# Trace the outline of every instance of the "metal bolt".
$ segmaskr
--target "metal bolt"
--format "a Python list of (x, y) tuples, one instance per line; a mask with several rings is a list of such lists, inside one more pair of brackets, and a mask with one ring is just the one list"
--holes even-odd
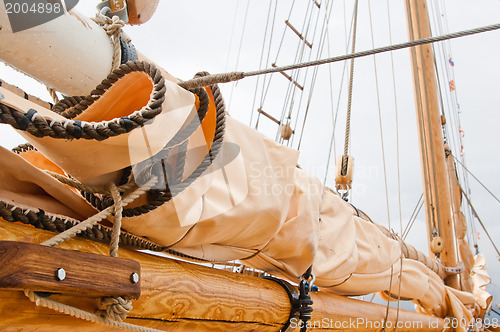
[(139, 277), (138, 273), (134, 273), (136, 272), (132, 273), (130, 276), (130, 279), (133, 284), (135, 284), (139, 282)]
[(66, 277), (66, 272), (63, 268), (59, 268), (56, 272), (56, 277), (59, 281), (63, 281)]

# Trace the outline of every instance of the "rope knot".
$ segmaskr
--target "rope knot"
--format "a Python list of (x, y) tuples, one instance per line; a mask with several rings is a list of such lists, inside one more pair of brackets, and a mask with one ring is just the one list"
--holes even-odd
[(96, 15), (92, 20), (96, 23), (102, 26), (106, 33), (112, 40), (114, 54), (113, 52), (112, 70), (117, 69), (121, 62), (121, 54), (120, 37), (126, 42), (130, 42), (130, 38), (123, 33), (122, 29), (126, 23), (117, 16), (109, 17), (100, 12), (96, 14)]
[(124, 320), (129, 312), (133, 309), (132, 302), (133, 301), (125, 299), (122, 297), (105, 297), (101, 299), (101, 304), (104, 308), (103, 313), (105, 316), (120, 322)]
[(103, 28), (109, 36), (117, 36), (121, 32), (121, 28), (125, 27), (125, 22), (122, 20), (117, 16), (109, 17), (101, 13), (97, 13), (95, 17), (91, 19), (96, 23), (100, 25), (102, 25)]

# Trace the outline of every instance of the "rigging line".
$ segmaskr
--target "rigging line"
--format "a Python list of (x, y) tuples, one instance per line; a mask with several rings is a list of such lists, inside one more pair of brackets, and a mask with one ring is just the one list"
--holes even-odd
[[(379, 125), (381, 142), (382, 156), (383, 162), (384, 182), (385, 186), (386, 202), (387, 213), (388, 223), (388, 228), (391, 229), (390, 209), (388, 188), (387, 177), (387, 171), (385, 154), (385, 150), (383, 134), (382, 118), (380, 101), (379, 82), (377, 68), (376, 56), (373, 57), (376, 90), (377, 96), (377, 102), (379, 121)], [(371, 1), (368, 2), (369, 19), (370, 25), (371, 35), (372, 49), (375, 46), (374, 41), (373, 27), (372, 18), (371, 5)]]
[[(339, 96), (337, 104), (337, 112), (334, 116), (333, 88), (331, 69), (331, 65), (329, 65), (330, 70), (330, 74), (329, 78), (330, 82), (331, 100), (332, 114), (332, 121), (333, 135), (335, 131), (336, 120), (336, 116), (338, 113), (340, 97), (341, 91), (339, 91)], [(328, 0), (325, 9), (326, 29), (326, 33), (323, 37), (323, 41), (321, 41), (322, 49), (324, 46), (324, 39), (326, 38), (328, 45), (328, 55), (330, 56), (329, 30), (328, 22), (330, 18), (333, 7), (333, 3), (328, 12)], [(306, 110), (297, 148), (297, 150), (300, 150), (302, 140), (303, 136), (310, 103), (310, 100), (308, 100)], [(346, 68), (346, 63), (344, 63), (344, 67), (341, 78), (340, 82), (340, 86), (342, 87), (344, 80)], [(331, 144), (333, 144), (334, 155), (336, 155), (335, 148), (334, 139), (334, 135), (331, 140), (333, 140)], [(349, 32), (349, 36), (346, 40), (350, 37), (352, 30), (352, 23), (354, 15), (351, 22), (351, 29)], [(348, 50), (348, 45), (346, 45), (346, 53)], [(329, 16), (327, 18), (327, 11)], [(344, 3), (345, 6), (345, 0)], [(347, 28), (346, 31), (347, 34)], [(320, 51), (323, 52), (323, 50)], [(318, 55), (321, 56), (321, 54)]]
[[(432, 48), (434, 53), (434, 65), (437, 77), (438, 88), (440, 92), (439, 97), (442, 115), (446, 118), (449, 114), (449, 121), (446, 121), (442, 126), (445, 142), (448, 142), (449, 147), (452, 142), (456, 144), (458, 130), (455, 130), (455, 123), (451, 107), (453, 97), (452, 92), (448, 87), (447, 82), (450, 82), (450, 76), (448, 64), (446, 60), (446, 47), (449, 41), (438, 44), (434, 44)], [(442, 34), (444, 32), (440, 18), (440, 11), (437, 2), (434, 2), (434, 6), (430, 8), (434, 22), (434, 29), (437, 30), (438, 34)], [(453, 243), (455, 247), (455, 252), (460, 252), (459, 249), (458, 239), (455, 235), (453, 238)], [(452, 204), (452, 212), (454, 216), (460, 212), (460, 207), (458, 207), (454, 204)], [(452, 179), (449, 175), (447, 178), (449, 188), (453, 188)], [(455, 191), (451, 189), (451, 198), (453, 203), (456, 195)], [(452, 227), (456, 235), (456, 227), (455, 223), (452, 223)], [(458, 173), (451, 176), (456, 176), (457, 185), (459, 182)]]
[[(316, 58), (319, 59), (324, 50), (325, 42), (325, 38), (327, 41), (328, 31), (328, 21), (329, 21), (333, 6), (329, 7), (329, 0), (323, 3), (325, 4), (325, 14), (322, 25), (321, 30), (319, 45), (317, 52)], [(308, 98), (306, 104), (304, 118), (302, 122), (302, 126), (297, 149), (300, 150), (300, 145), (304, 131), (310, 107), (311, 102), (317, 80), (318, 72), (319, 67), (314, 67)], [(296, 123), (295, 130), (296, 132), (300, 110), (297, 113), (295, 123)], [(291, 144), (293, 145), (294, 141), (295, 135), (292, 136)], [(331, 82), (331, 75), (330, 77), (330, 84)], [(307, 77), (307, 71), (306, 74)], [(333, 101), (332, 104), (333, 107)]]
[(227, 71), (229, 66), (229, 60), (232, 46), (236, 23), (236, 19), (240, 1), (237, 1), (233, 18), (233, 23), (232, 28), (227, 55), (226, 60), (225, 71)]
[[(267, 53), (266, 62), (265, 61), (266, 66), (269, 66), (269, 61), (271, 53), (271, 47), (274, 33), (274, 29), (276, 20), (277, 9), (278, 3), (279, 0), (276, 0), (274, 9), (273, 20), (271, 26), (271, 31), (268, 46), (269, 44)], [(268, 77), (264, 76), (263, 84), (262, 85), (262, 89), (259, 107), (262, 108), (264, 103), (265, 97), (267, 94), (267, 90), (264, 92), (265, 91), (266, 83)], [(256, 122), (255, 129), (258, 129), (258, 126), (261, 113), (258, 113)], [(269, 84), (268, 82), (267, 88), (268, 89), (272, 79), (273, 75), (270, 75), (269, 80)]]
[[(300, 75), (300, 70), (296, 70), (290, 75), (292, 79), (288, 84), (287, 94), (287, 98), (283, 106), (282, 113), (280, 117), (280, 122), (282, 126), (284, 122), (285, 124), (285, 119), (291, 120), (291, 114), (293, 110), (295, 103), (295, 98), (297, 90), (293, 82), (298, 82)], [(311, 0), (308, 4), (301, 30), (304, 35), (298, 44), (297, 49), (295, 54), (294, 63), (298, 63), (302, 61), (306, 50), (306, 42), (313, 17), (314, 6)], [(280, 137), (280, 131), (281, 127), (278, 126), (275, 140), (281, 142), (283, 141)], [(301, 98), (299, 102), (299, 106), (303, 95), (303, 90), (300, 94)], [(309, 55), (309, 60), (312, 53), (310, 50)], [(288, 117), (286, 115), (288, 107)], [(306, 68), (306, 76), (308, 70)], [(286, 120), (287, 124), (290, 122)]]
[[(354, 63), (355, 59), (353, 58), (350, 65), (350, 76), (348, 94), (348, 102), (347, 109), (346, 126), (344, 148), (344, 156), (342, 160), (342, 174), (347, 174), (347, 163), (349, 150), (350, 130), (351, 126), (350, 126), (352, 99), (353, 88), (354, 72)], [(358, 0), (355, 1), (354, 16), (354, 20), (352, 42), (352, 49), (351, 53), (355, 53), (356, 38), (357, 32), (358, 6)]]
[(423, 196), (424, 196), (423, 193), (422, 193), (414, 209), (405, 229), (401, 235), (401, 238), (404, 240), (408, 234), (420, 211), (424, 203)]
[[(324, 35), (325, 25), (327, 18), (326, 14), (328, 7), (328, 0), (326, 0), (325, 17), (321, 26), (319, 37), (319, 44), (317, 48), (317, 52), (316, 59), (320, 59), (324, 46)], [(308, 97), (306, 105), (306, 111), (305, 120), (307, 117), (307, 115), (317, 78), (318, 67), (314, 67), (312, 77), (309, 84), (310, 85)], [(318, 8), (314, 28), (312, 35), (311, 45), (315, 45), (316, 43), (318, 24), (320, 20), (321, 8)], [(304, 91), (301, 91), (295, 119), (294, 133), (296, 130), (298, 125), (298, 121), (301, 111), (301, 107), (304, 96)], [(307, 68), (304, 77), (304, 88), (306, 84), (309, 72), (309, 68)], [(291, 139), (287, 143), (288, 146), (293, 146), (295, 135), (293, 135)], [(309, 53), (308, 57), (309, 61), (313, 55), (312, 48)], [(305, 38), (307, 39), (309, 28), (308, 26)], [(291, 119), (291, 114), (290, 112), (289, 119)], [(312, 9), (314, 11), (314, 5)]]
[(499, 203), (500, 203), (500, 201), (485, 185), (469, 170), (467, 168), (460, 160), (453, 155), (452, 155), (455, 160), (474, 178), (494, 199)]
[[(477, 244), (477, 239), (474, 235), (476, 231), (475, 223), (472, 222), (473, 219), (471, 209), (468, 207), (467, 212), (469, 225), (471, 226), (468, 235), (470, 241), (471, 236), (473, 244)], [(461, 128), (460, 113), (457, 91), (452, 95), (453, 103), (453, 108), (455, 111), (455, 115), (456, 121)], [(447, 17), (447, 13), (446, 6), (445, 2), (442, 0), (440, 1), (443, 13), (443, 24), (444, 26), (443, 31), (448, 32), (449, 28)], [(460, 169), (461, 179), (462, 177), (464, 187), (466, 191), (470, 190), (469, 178), (467, 173)], [(445, 66), (451, 74), (451, 78), (455, 79), (453, 66)], [(449, 49), (448, 50), (450, 58), (452, 56), (451, 45), (450, 41), (447, 44)], [(463, 145), (463, 139), (461, 135), (458, 135), (460, 147)], [(465, 156), (463, 153), (460, 158), (465, 165)], [(472, 235), (469, 235), (470, 231)], [(471, 241), (468, 242), (471, 243)]]
[[(334, 145), (335, 141), (335, 135), (337, 119), (339, 113), (340, 107), (341, 94), (346, 72), (347, 72), (347, 62), (344, 62), (339, 92), (337, 100), (336, 111), (334, 121), (334, 125), (332, 129), (328, 155), (326, 167), (325, 172), (325, 176), (323, 182), (323, 194), (325, 189), (329, 171), (329, 166), (330, 166), (332, 150), (336, 150)], [(353, 26), (354, 18), (354, 11), (351, 21), (348, 40), (350, 40), (351, 35)], [(346, 53), (348, 50), (348, 45), (346, 45)], [(324, 196), (322, 193), (322, 203)], [(299, 144), (300, 147), (300, 141)], [(345, 6), (345, 1), (344, 4)]]
[(410, 222), (412, 221), (415, 214), (419, 206), (420, 205), (423, 198), (423, 193), (422, 193), (414, 209), (406, 226), (404, 232), (403, 230), (400, 236), (403, 237), (405, 233), (406, 233)]
[[(262, 45), (262, 49), (259, 64), (259, 69), (263, 68), (262, 67), (264, 57), (265, 49), (265, 44), (267, 37), (270, 19), (272, 8), (272, 2), (274, 1), (270, 1), (269, 4), (268, 12), (266, 22), (265, 31)], [(255, 105), (258, 91), (260, 76), (258, 76), (255, 88), (250, 117), (249, 126), (253, 125), (252, 124), (253, 117), (255, 113)]]
[[(394, 62), (393, 51), (390, 52), (392, 75), (393, 86), (394, 100), (395, 116), (396, 124), (396, 152), (397, 172), (398, 204), (399, 218), (400, 234), (403, 230), (402, 217), (401, 190), (400, 169), (400, 157), (399, 134), (399, 123), (397, 101), (397, 93)], [(401, 262), (399, 279), (398, 294), (397, 305), (396, 322), (396, 326), (394, 332), (397, 330), (397, 323), (399, 319), (401, 299), (402, 276), (403, 270), (403, 257), (401, 257)], [(392, 35), (391, 18), (389, 0), (386, 1), (388, 18), (389, 38), (390, 45), (393, 43), (392, 39)]]
[[(396, 150), (397, 172), (398, 196), (399, 223), (400, 225), (400, 234), (403, 230), (402, 217), (401, 190), (400, 164), (399, 124), (398, 106), (397, 99), (397, 91), (395, 73), (394, 58), (392, 50), (390, 53), (392, 71), (392, 75), (394, 98), (395, 117), (396, 123)], [(388, 18), (389, 34), (389, 39), (391, 45), (392, 43), (392, 37), (391, 16), (389, 2), (389, 0), (386, 0)]]
[(413, 226), (421, 210), (424, 205), (424, 201), (423, 200), (417, 210), (413, 220), (411, 222), (408, 226), (407, 231), (404, 235), (403, 238), (403, 240), (407, 240), (406, 239), (409, 234), (409, 233)]
[[(276, 57), (274, 61), (276, 64), (281, 50), (281, 49), (287, 29), (287, 26), (285, 25), (280, 43), (276, 54)], [(295, 0), (293, 0), (291, 6), (290, 5), (290, 10), (288, 15), (287, 20), (290, 20), (293, 9), (295, 2)]]
[(318, 60), (278, 67), (274, 67), (265, 69), (246, 72), (234, 72), (210, 75), (178, 83), (180, 86), (186, 88), (201, 86), (214, 83), (226, 83), (239, 80), (248, 77), (273, 73), (295, 69), (321, 65), (341, 61), (372, 55), (385, 52), (408, 48), (415, 46), (437, 42), (471, 35), (500, 29), (500, 24), (495, 24), (467, 30), (461, 31), (439, 36), (425, 38), (416, 40), (359, 52)]
[(500, 252), (490, 235), (485, 226), (479, 217), (467, 194), (464, 192), (463, 188), (460, 188), (462, 193), (466, 199), (469, 205), (474, 213), (476, 218), (479, 222), (486, 234), (497, 253), (498, 255), (499, 256), (500, 256)]
[[(308, 39), (309, 33), (311, 26), (314, 10), (314, 1), (310, 1), (311, 8), (311, 12), (308, 24), (304, 34), (304, 41), (301, 47), (300, 62), (303, 57), (305, 53), (306, 40)], [(321, 10), (322, 9), (318, 8), (315, 20), (314, 28), (312, 34), (311, 40), (311, 45), (314, 45), (316, 39), (318, 26)], [(298, 120), (300, 113), (302, 103), (304, 96), (304, 89), (299, 92), (300, 95), (295, 118), (295, 123), (293, 132), (295, 132), (297, 127)], [(313, 71), (313, 76), (310, 82), (310, 88), (309, 99), (313, 91), (317, 75), (317, 71), (316, 66)], [(320, 53), (322, 49), (322, 38), (324, 26), (324, 19), (320, 36), (320, 44), (317, 49), (318, 58), (320, 58)], [(291, 104), (289, 109), (287, 125), (289, 125), (292, 121), (293, 104)], [(307, 81), (309, 73), (309, 68), (306, 68), (303, 80), (304, 83), (303, 87), (305, 88)], [(291, 140), (287, 140), (287, 146), (292, 145), (295, 137), (295, 135), (293, 135)], [(308, 62), (312, 58), (313, 52), (312, 47), (308, 54)], [(294, 103), (296, 90), (293, 86), (290, 88), (294, 88), (292, 98), (292, 103)], [(296, 75), (295, 81), (298, 81), (300, 73), (298, 69)]]
[[(264, 83), (262, 87), (262, 91), (261, 98), (260, 108), (262, 108), (270, 88), (272, 79), (273, 76), (271, 76), (268, 81), (266, 86), (266, 79), (264, 79)], [(287, 30), (287, 26), (285, 24), (283, 31), (280, 42), (279, 46), (276, 52), (276, 57), (274, 61), (276, 64), (283, 44), (285, 35)], [(293, 0), (290, 9), (287, 19), (288, 20), (289, 20), (293, 11), (294, 3), (295, 5), (295, 0)], [(271, 53), (271, 42), (272, 36), (269, 43), (269, 50), (267, 58), (267, 64), (269, 67), (269, 60)], [(277, 3), (276, 2), (275, 12), (272, 26), (274, 31), (276, 14), (277, 10), (276, 12)], [(258, 121), (255, 128), (257, 129), (258, 127)], [(260, 117), (260, 112), (259, 114), (259, 119)]]
[[(248, 15), (249, 10), (250, 0), (247, 0), (247, 5), (245, 10), (245, 14), (243, 24), (240, 40), (238, 52), (236, 60), (235, 69), (237, 69), (239, 64), (240, 57), (243, 43), (245, 31), (246, 31), (246, 27)], [(227, 109), (230, 109), (230, 107), (234, 90), (236, 83), (233, 83), (230, 94), (228, 103), (227, 104)]]
[(458, 38), (475, 34), (496, 30), (500, 29), (500, 22), (499, 24), (495, 24), (456, 32), (439, 36), (430, 37), (382, 47), (370, 50), (363, 51), (319, 60), (279, 67), (242, 73), (242, 77), (247, 77), (272, 73), (282, 71), (320, 65), (328, 63), (337, 62), (370, 55), (407, 48), (420, 45), (433, 43), (446, 40)]

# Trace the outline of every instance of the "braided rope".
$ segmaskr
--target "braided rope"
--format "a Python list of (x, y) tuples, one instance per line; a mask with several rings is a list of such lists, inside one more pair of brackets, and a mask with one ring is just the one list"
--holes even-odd
[(123, 204), (121, 195), (119, 191), (117, 186), (112, 182), (109, 187), (112, 197), (114, 201), (114, 219), (111, 238), (110, 249), (110, 257), (118, 257), (118, 252), (120, 233), (122, 221)]
[[(119, 242), (122, 222), (122, 217), (123, 205), (122, 198), (117, 186), (112, 182), (109, 187), (114, 203), (114, 219), (111, 237), (110, 248), (110, 257), (117, 257), (118, 255)], [(130, 299), (126, 299), (122, 297), (106, 297), (101, 299), (101, 304), (106, 306), (105, 312), (106, 316), (118, 321), (122, 321), (126, 318), (128, 313), (133, 309), (132, 302)]]
[[(111, 215), (114, 210), (112, 206), (99, 212), (91, 217), (69, 229), (61, 233), (60, 233), (48, 240), (43, 242), (42, 245), (50, 246), (54, 246), (59, 244), (71, 238), (77, 234), (82, 232), (91, 227), (103, 219), (104, 219)], [(149, 190), (156, 183), (157, 179), (156, 177), (152, 177), (145, 185), (140, 187), (135, 190), (124, 199), (122, 203), (124, 207), (125, 206), (133, 201)]]
[[(153, 89), (151, 98), (146, 106), (130, 115), (108, 121), (104, 121), (96, 123), (92, 123), (76, 120), (55, 121), (52, 119), (47, 119), (35, 112), (30, 115), (4, 105), (0, 103), (0, 122), (9, 124), (16, 129), (26, 131), (36, 137), (48, 137), (63, 139), (92, 139), (101, 141), (111, 137), (127, 133), (136, 128), (141, 127), (156, 116), (161, 113), (166, 90), (165, 83), (160, 71), (154, 66), (145, 62), (139, 61), (132, 61), (124, 64), (117, 68), (82, 101), (69, 114), (73, 115), (86, 109), (96, 101), (116, 82), (122, 77), (131, 72), (138, 71), (143, 72), (149, 75), (153, 83)], [(57, 108), (60, 112), (64, 104), (60, 104)]]
[(49, 93), (51, 97), (54, 102), (54, 103), (58, 103), (59, 102), (59, 98), (56, 93), (56, 90), (55, 89), (48, 86), (46, 86), (46, 88)]
[[(344, 154), (342, 158), (342, 170), (341, 174), (347, 174), (347, 168), (349, 147), (350, 135), (351, 119), (352, 99), (354, 76), (354, 68), (355, 60), (353, 57), (350, 64), (350, 76), (348, 94), (348, 100), (346, 120), (346, 126), (344, 148)], [(355, 4), (354, 13), (353, 33), (352, 42), (352, 52), (350, 53), (355, 53), (357, 30), (358, 8), (358, 0), (356, 0)]]
[(29, 143), (24, 143), (22, 144), (21, 144), (16, 147), (14, 147), (11, 151), (16, 154), (19, 154), (30, 151), (37, 151), (35, 147)]
[(46, 298), (41, 297), (32, 291), (24, 291), (24, 293), (35, 305), (45, 307), (62, 313), (68, 315), (94, 323), (101, 324), (112, 327), (131, 331), (144, 332), (160, 332), (160, 330), (155, 329), (131, 324), (96, 315), (74, 307)]
[(226, 73), (210, 75), (205, 75), (196, 77), (190, 80), (186, 81), (179, 82), (179, 86), (180, 86), (186, 89), (192, 89), (200, 87), (209, 86), (214, 85), (218, 83), (225, 83), (234, 81), (239, 80), (245, 77), (243, 72), (229, 72), (231, 73)]
[[(216, 85), (212, 85), (211, 88), (215, 103), (216, 111), (216, 128), (213, 141), (211, 148), (195, 171), (182, 181), (178, 176), (183, 174), (178, 169), (174, 172), (175, 178), (170, 180), (170, 184), (175, 186), (175, 194), (179, 194), (205, 172), (212, 163), (221, 148), (225, 129), (225, 118), (226, 110), (225, 103), (220, 88)], [(196, 94), (201, 102), (198, 111), (199, 120), (195, 117), (188, 126), (174, 136), (170, 142), (156, 155), (144, 161), (140, 167), (148, 170), (140, 175), (136, 182), (141, 183), (144, 178), (149, 178), (153, 173), (153, 168), (156, 163), (164, 159), (170, 150), (172, 148), (187, 141), (189, 137), (199, 126), (206, 114), (209, 101), (207, 92), (202, 88), (197, 88), (191, 91)], [(141, 215), (150, 212), (168, 202), (173, 196), (171, 189), (167, 186), (167, 190), (153, 190), (149, 192), (150, 200), (147, 204), (133, 208), (124, 209), (123, 214), (124, 217), (132, 217)], [(105, 209), (113, 204), (113, 200), (108, 197), (100, 198), (90, 193), (81, 193), (89, 203), (99, 210)], [(206, 72), (199, 72), (195, 77), (199, 78), (209, 74)]]
[[(80, 223), (80, 221), (69, 217), (56, 215), (46, 212), (41, 213), (42, 211), (38, 209), (33, 210), (29, 208), (23, 208), (0, 201), (0, 217), (9, 222), (19, 222), (33, 226), (36, 228), (58, 233), (63, 232), (71, 228)], [(120, 237), (120, 244), (134, 248), (155, 251), (163, 251), (164, 247), (154, 243), (148, 240), (126, 232), (121, 232)], [(81, 233), (77, 235), (97, 242), (110, 243), (111, 237), (112, 229), (101, 224), (97, 224)]]
[(133, 309), (132, 305), (132, 301), (125, 299), (122, 297), (105, 297), (101, 299), (101, 305), (105, 307), (104, 314), (105, 316), (117, 321), (122, 321), (126, 318), (128, 313)]

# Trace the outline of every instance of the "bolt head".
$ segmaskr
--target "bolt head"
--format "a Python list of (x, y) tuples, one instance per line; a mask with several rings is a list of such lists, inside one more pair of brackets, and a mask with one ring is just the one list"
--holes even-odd
[(62, 268), (58, 268), (60, 269), (57, 269), (56, 273), (56, 277), (59, 281), (63, 281), (66, 277), (66, 271)]
[(130, 276), (130, 279), (133, 284), (135, 284), (139, 282), (139, 277), (138, 273), (134, 273), (136, 272), (132, 273)]

